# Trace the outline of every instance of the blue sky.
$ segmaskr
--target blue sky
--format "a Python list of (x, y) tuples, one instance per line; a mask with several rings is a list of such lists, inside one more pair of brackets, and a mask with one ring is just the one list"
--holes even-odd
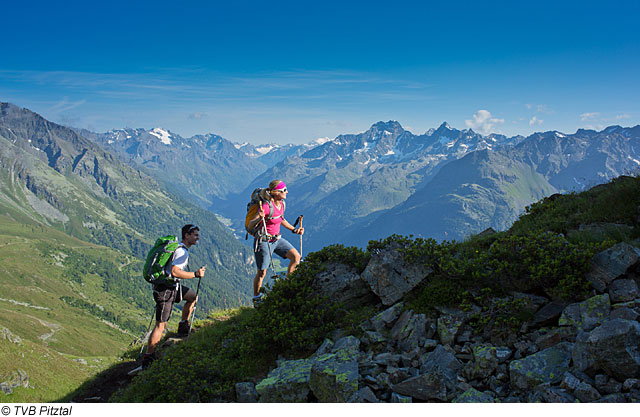
[(165, 128), (186, 137), (213, 132), (233, 141), (303, 143), (317, 138), (364, 131), (376, 121), (396, 120), (417, 135), (446, 121), (458, 129), (471, 128), (481, 133), (496, 132), (511, 135), (553, 130), (571, 133), (582, 127), (600, 129), (610, 125), (634, 126), (640, 123), (640, 1), (603, 1), (465, 2), (346, 1), (305, 2), (301, 1), (126, 1), (104, 2), (47, 1), (9, 2), (3, 5), (0, 44), (0, 100), (26, 107), (55, 122), (102, 132), (119, 127)]

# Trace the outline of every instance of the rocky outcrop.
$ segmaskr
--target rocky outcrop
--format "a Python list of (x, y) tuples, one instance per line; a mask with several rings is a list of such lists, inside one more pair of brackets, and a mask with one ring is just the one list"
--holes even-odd
[(398, 302), (407, 293), (422, 281), (426, 277), (434, 271), (421, 263), (409, 263), (405, 261), (399, 245), (395, 244), (381, 251), (373, 256), (366, 268), (362, 273), (362, 277), (368, 284), (371, 289), (381, 300), (384, 305), (388, 306)]
[[(260, 401), (379, 402), (630, 402), (640, 400), (640, 298), (635, 291), (636, 277), (631, 267), (635, 261), (629, 259), (620, 265), (612, 260), (617, 254), (636, 252), (621, 245), (618, 250), (598, 254), (606, 279), (604, 288), (585, 301), (568, 304), (529, 294), (516, 293), (493, 301), (517, 300), (533, 317), (502, 344), (473, 327), (471, 318), (481, 315), (481, 306), (467, 305), (465, 309), (439, 308), (429, 315), (412, 311), (401, 299), (413, 284), (414, 278), (404, 280), (393, 296), (391, 288), (375, 287), (382, 303), (379, 312), (360, 323), (357, 338), (353, 336), (323, 342), (312, 356), (295, 361), (283, 361), (255, 386)], [(392, 275), (406, 276), (409, 269), (388, 252), (372, 262)], [(243, 391), (236, 387), (237, 397), (250, 401), (251, 391), (248, 385)], [(423, 268), (414, 277), (428, 273)], [(348, 281), (356, 282), (357, 278), (351, 276)]]

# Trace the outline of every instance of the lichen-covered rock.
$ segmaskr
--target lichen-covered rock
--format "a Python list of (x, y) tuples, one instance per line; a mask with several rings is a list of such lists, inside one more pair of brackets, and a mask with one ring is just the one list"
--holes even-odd
[(590, 355), (595, 369), (601, 369), (618, 379), (623, 381), (628, 378), (633, 378), (640, 377), (640, 323), (622, 319), (615, 319), (607, 322), (597, 328), (590, 333), (586, 343)]
[(407, 352), (419, 347), (421, 342), (426, 339), (430, 339), (435, 333), (435, 325), (427, 318), (425, 314), (412, 314), (404, 327), (400, 329), (397, 333), (398, 346), (401, 351)]
[(255, 384), (251, 382), (240, 382), (235, 384), (236, 401), (242, 403), (254, 403), (258, 402), (258, 393), (255, 388)]
[(493, 403), (494, 399), (491, 395), (481, 392), (474, 388), (470, 388), (456, 397), (453, 401), (455, 403)]
[(543, 383), (549, 383), (553, 384), (561, 381), (564, 375), (569, 369), (569, 364), (572, 357), (568, 351), (569, 346), (560, 343), (560, 345), (549, 348), (519, 360), (512, 361), (509, 365), (510, 380), (513, 387), (520, 389), (528, 389)]
[(614, 280), (619, 277), (640, 260), (640, 250), (626, 243), (621, 242), (606, 250), (595, 255), (592, 262), (592, 271), (587, 276), (587, 278), (595, 289), (601, 292), (605, 291), (608, 285)]
[(490, 345), (477, 345), (472, 347), (473, 356), (473, 360), (467, 363), (464, 369), (466, 375), (468, 379), (479, 379), (488, 377), (495, 371), (499, 364), (497, 356), (497, 348)]
[(452, 346), (462, 327), (467, 320), (467, 316), (461, 310), (451, 309), (441, 310), (441, 314), (437, 320), (437, 331), (441, 344)]
[(603, 294), (592, 297), (580, 303), (571, 304), (565, 308), (559, 320), (559, 326), (572, 326), (583, 331), (589, 331), (606, 321), (609, 317), (611, 306), (610, 299), (608, 294)]
[(267, 377), (258, 383), (255, 387), (260, 396), (260, 402), (306, 402), (310, 393), (309, 382), (313, 360), (305, 359), (284, 361), (279, 366), (270, 372)]
[(371, 329), (381, 333), (387, 332), (388, 330), (399, 317), (403, 311), (404, 306), (404, 302), (399, 302), (390, 307), (374, 316), (369, 321), (371, 325)]
[(393, 392), (391, 396), (391, 403), (412, 403), (412, 397), (408, 396), (401, 395), (395, 392)]
[(608, 287), (608, 292), (612, 303), (621, 303), (631, 301), (638, 297), (640, 293), (637, 283), (632, 279), (615, 279)]
[(333, 345), (331, 352), (314, 358), (309, 377), (309, 387), (319, 402), (347, 402), (358, 390), (358, 381), (359, 377), (358, 368), (358, 357), (360, 341), (351, 335), (340, 339)]
[(404, 256), (399, 250), (400, 244), (393, 244), (373, 256), (360, 277), (366, 281), (371, 289), (381, 300), (384, 305), (391, 305), (397, 302), (417, 285), (426, 277), (434, 271), (420, 262), (412, 263), (408, 263), (404, 261)]

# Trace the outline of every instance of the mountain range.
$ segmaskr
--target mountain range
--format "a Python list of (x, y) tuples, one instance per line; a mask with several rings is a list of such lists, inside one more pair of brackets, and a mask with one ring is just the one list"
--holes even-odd
[[(290, 190), (287, 211), (290, 219), (304, 214), (306, 248), (315, 250), (332, 243), (363, 246), (370, 240), (397, 233), (442, 239), (460, 239), (488, 228), (505, 229), (523, 212), (526, 206), (548, 195), (584, 189), (619, 175), (637, 170), (640, 155), (636, 152), (639, 128), (609, 127), (600, 132), (580, 129), (574, 135), (551, 131), (525, 136), (482, 135), (470, 129), (458, 130), (445, 123), (418, 136), (408, 131), (395, 121), (376, 123), (363, 133), (341, 135), (333, 139), (327, 138), (303, 145), (255, 145), (233, 143), (216, 135), (196, 136), (186, 139), (159, 129), (123, 135), (117, 131), (86, 135), (122, 157), (130, 158), (142, 169), (150, 168), (150, 174), (161, 179), (179, 164), (175, 158), (196, 160), (181, 176), (182, 196), (226, 218), (237, 235), (243, 235), (244, 208), (252, 189), (265, 186), (273, 179), (284, 179)], [(217, 160), (203, 148), (203, 137), (215, 137), (217, 141)], [(209, 173), (205, 184), (193, 166), (210, 166), (197, 171)], [(216, 185), (235, 181), (220, 193)], [(142, 147), (150, 152), (139, 152)]]

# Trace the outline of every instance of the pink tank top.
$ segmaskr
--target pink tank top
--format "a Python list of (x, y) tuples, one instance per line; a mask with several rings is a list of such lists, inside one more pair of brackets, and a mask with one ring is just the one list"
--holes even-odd
[[(274, 208), (274, 212), (273, 216), (275, 217), (270, 220), (266, 222), (267, 233), (271, 235), (276, 235), (280, 233), (280, 224), (282, 223), (284, 211), (284, 204), (281, 203), (281, 208), (280, 206), (279, 210), (275, 203), (272, 203)], [(268, 203), (263, 203), (262, 209), (267, 217), (270, 213), (270, 208)], [(275, 216), (280, 216), (276, 217)]]

